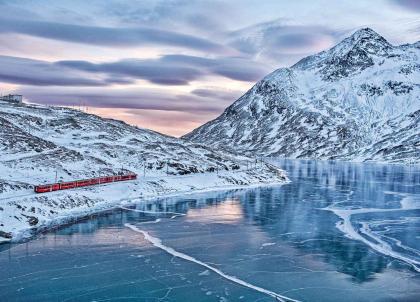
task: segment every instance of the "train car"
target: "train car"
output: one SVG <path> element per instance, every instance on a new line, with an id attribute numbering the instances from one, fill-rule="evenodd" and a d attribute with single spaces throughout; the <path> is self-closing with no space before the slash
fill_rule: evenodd
<path id="1" fill-rule="evenodd" d="M 76 186 L 79 187 L 89 186 L 92 185 L 91 182 L 91 180 L 78 180 L 80 181 L 76 181 Z"/>
<path id="2" fill-rule="evenodd" d="M 60 189 L 60 185 L 58 184 L 47 184 L 49 185 L 44 185 L 36 186 L 35 188 L 35 192 L 38 193 L 44 193 L 49 192 L 56 191 Z"/>
<path id="3" fill-rule="evenodd" d="M 137 175 L 135 174 L 130 174 L 126 175 L 123 175 L 121 178 L 121 180 L 130 180 L 137 179 Z"/>
<path id="4" fill-rule="evenodd" d="M 60 183 L 60 190 L 70 189 L 78 187 L 77 186 L 77 182 L 73 181 L 72 182 L 68 182 Z"/>
<path id="5" fill-rule="evenodd" d="M 132 180 L 137 179 L 137 174 L 127 174 L 123 175 L 117 175 L 88 179 L 72 181 L 68 182 L 56 183 L 52 184 L 40 185 L 34 187 L 34 191 L 37 193 L 44 193 L 61 190 L 71 189 L 75 188 L 95 185 L 120 181 Z"/>
<path id="6" fill-rule="evenodd" d="M 94 184 L 100 184 L 100 178 L 97 178 L 93 179 L 91 183 Z"/>

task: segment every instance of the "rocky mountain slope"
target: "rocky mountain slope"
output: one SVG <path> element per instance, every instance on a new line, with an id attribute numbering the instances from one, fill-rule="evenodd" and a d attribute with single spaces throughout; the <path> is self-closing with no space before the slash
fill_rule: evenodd
<path id="1" fill-rule="evenodd" d="M 224 111 L 222 115 L 187 134 L 183 137 L 194 142 L 201 142 L 220 149 L 231 150 L 249 155 L 268 155 L 297 158 L 339 159 L 361 161 L 371 160 L 393 162 L 420 162 L 420 42 L 398 46 L 393 46 L 373 30 L 366 28 L 358 31 L 329 50 L 305 58 L 289 68 L 280 68 L 264 78 Z"/>
<path id="2" fill-rule="evenodd" d="M 282 171 L 261 163 L 249 170 L 251 159 L 220 151 L 214 151 L 204 146 L 163 135 L 152 131 L 131 126 L 121 121 L 106 119 L 76 110 L 65 108 L 28 105 L 16 105 L 0 101 L 0 242 L 7 237 L 15 236 L 22 230 L 29 228 L 41 228 L 58 217 L 66 217 L 72 213 L 84 214 L 115 205 L 117 201 L 199 190 L 205 190 L 223 187 L 285 182 L 286 178 Z M 138 180 L 129 182 L 75 189 L 44 194 L 34 194 L 33 185 L 61 181 L 67 181 L 116 174 L 122 171 L 132 171 L 139 175 Z"/>

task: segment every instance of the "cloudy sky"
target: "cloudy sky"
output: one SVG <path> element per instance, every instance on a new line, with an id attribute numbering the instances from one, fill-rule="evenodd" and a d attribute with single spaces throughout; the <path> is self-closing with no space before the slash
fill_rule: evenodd
<path id="1" fill-rule="evenodd" d="M 370 26 L 393 44 L 413 43 L 420 40 L 420 0 L 357 0 L 343 1 L 303 0 L 297 1 L 231 0 L 219 1 L 169 0 L 165 1 L 151 0 L 64 1 L 54 0 L 8 1 L 0 0 L 0 93 L 22 93 L 27 102 L 88 108 L 88 112 L 124 120 L 132 124 L 177 136 L 184 134 L 218 115 L 262 77 L 277 68 L 291 65 L 303 57 L 330 47 L 357 29 Z"/>

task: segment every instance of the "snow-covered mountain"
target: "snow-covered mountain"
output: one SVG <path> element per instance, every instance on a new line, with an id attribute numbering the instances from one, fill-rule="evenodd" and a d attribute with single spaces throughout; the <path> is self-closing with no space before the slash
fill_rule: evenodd
<path id="1" fill-rule="evenodd" d="M 205 143 L 218 149 L 231 150 L 249 155 L 271 155 L 298 158 L 340 159 L 361 161 L 372 160 L 394 162 L 420 162 L 420 42 L 398 46 L 393 46 L 372 29 L 366 28 L 358 31 L 329 50 L 305 58 L 289 68 L 280 68 L 262 79 L 245 94 L 225 110 L 222 115 L 196 129 L 183 137 L 191 141 Z"/>
<path id="2" fill-rule="evenodd" d="M 238 157 L 234 157 L 225 152 L 216 152 L 202 145 L 186 142 L 148 130 L 134 127 L 120 121 L 109 119 L 105 119 L 73 109 L 27 105 L 11 105 L 7 103 L 0 103 L 0 142 L 2 143 L 0 164 L 2 173 L 1 178 L 27 180 L 30 173 L 32 182 L 36 183 L 54 180 L 55 172 L 58 171 L 58 180 L 62 180 L 112 174 L 124 169 L 130 170 L 142 175 L 146 164 L 146 175 L 182 175 L 197 172 L 207 172 L 219 170 L 230 170 L 239 168 Z"/>
<path id="3" fill-rule="evenodd" d="M 98 116 L 67 108 L 41 106 L 0 102 L 0 242 L 15 236 L 22 230 L 29 228 L 41 228 L 58 217 L 68 217 L 77 212 L 76 216 L 115 206 L 120 201 L 175 193 L 235 186 L 285 182 L 286 178 L 282 171 L 264 163 L 251 166 L 251 159 L 221 151 L 214 151 L 205 146 L 160 134 L 152 131 L 135 127 L 120 121 L 102 118 Z M 67 181 L 115 174 L 123 170 L 135 172 L 140 176 L 134 181 L 54 192 L 46 194 L 34 194 L 33 185 L 58 181 Z"/>

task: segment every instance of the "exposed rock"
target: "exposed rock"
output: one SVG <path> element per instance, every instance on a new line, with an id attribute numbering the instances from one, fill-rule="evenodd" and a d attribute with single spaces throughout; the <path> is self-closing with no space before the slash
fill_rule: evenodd
<path id="1" fill-rule="evenodd" d="M 203 143 L 219 149 L 228 150 L 252 156 L 278 156 L 294 158 L 340 159 L 361 161 L 372 160 L 392 162 L 420 162 L 420 67 L 419 63 L 420 53 L 419 42 L 400 46 L 393 46 L 377 33 L 367 28 L 358 31 L 332 48 L 301 60 L 290 68 L 280 68 L 264 78 L 224 111 L 222 115 L 189 133 L 183 137 L 194 142 Z"/>

